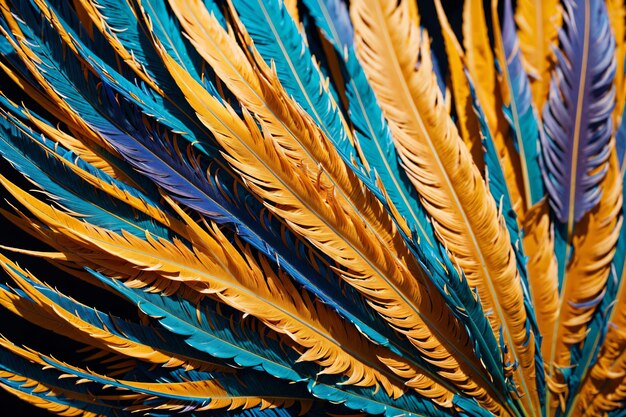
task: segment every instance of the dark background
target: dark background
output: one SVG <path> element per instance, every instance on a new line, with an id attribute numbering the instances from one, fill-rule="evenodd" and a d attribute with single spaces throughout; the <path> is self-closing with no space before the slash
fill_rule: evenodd
<path id="1" fill-rule="evenodd" d="M 33 328 L 28 322 L 0 308 L 0 333 L 19 345 L 24 343 L 45 353 L 57 356 L 73 352 L 76 348 L 72 342 L 51 332 Z M 10 254 L 11 258 L 43 280 L 51 282 L 59 289 L 71 288 L 73 294 L 80 294 L 80 302 L 98 304 L 98 294 L 82 283 L 78 283 L 44 262 L 36 259 L 15 254 Z M 433 39 L 432 48 L 436 51 L 440 64 L 445 72 L 445 56 L 437 18 L 432 0 L 418 0 L 422 26 L 427 28 L 430 35 Z M 53 414 L 21 401 L 0 388 L 0 417 L 18 416 L 33 417 L 45 417 Z M 45 246 L 19 230 L 9 222 L 0 219 L 0 245 L 37 250 L 46 250 Z M 37 105 L 29 100 L 4 74 L 0 74 L 0 91 L 16 101 L 23 101 L 27 107 L 41 112 Z M 461 39 L 460 26 L 463 0 L 442 0 L 447 11 L 449 20 L 457 32 L 457 36 Z M 12 181 L 27 188 L 32 188 L 4 159 L 0 158 L 0 173 Z M 11 211 L 9 204 L 2 195 L 0 207 Z M 485 5 L 485 10 L 490 11 L 489 0 Z M 33 340 L 33 334 L 38 334 L 37 340 Z M 6 280 L 4 276 L 0 276 L 2 283 Z"/>

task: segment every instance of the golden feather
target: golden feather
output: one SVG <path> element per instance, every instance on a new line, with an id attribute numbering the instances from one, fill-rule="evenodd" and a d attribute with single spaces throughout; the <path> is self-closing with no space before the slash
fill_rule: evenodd
<path id="1" fill-rule="evenodd" d="M 574 231 L 572 245 L 573 254 L 565 270 L 557 318 L 552 331 L 547 331 L 551 338 L 544 341 L 550 348 L 545 357 L 547 371 L 546 378 L 553 397 L 550 402 L 552 413 L 557 406 L 565 407 L 566 386 L 564 377 L 559 370 L 570 366 L 570 348 L 582 342 L 586 335 L 587 324 L 591 320 L 596 304 L 592 302 L 602 296 L 610 272 L 612 260 L 622 220 L 620 215 L 622 207 L 622 179 L 615 151 L 610 158 L 608 173 L 602 183 L 603 191 L 601 199 L 597 206 L 581 220 Z"/>
<path id="2" fill-rule="evenodd" d="M 549 92 L 551 76 L 555 61 L 553 49 L 557 42 L 558 33 L 562 20 L 562 12 L 559 0 L 518 0 L 515 18 L 518 28 L 518 35 L 524 66 L 530 77 L 532 97 L 540 117 Z"/>
<path id="3" fill-rule="evenodd" d="M 458 125 L 462 139 L 469 150 L 473 160 L 481 173 L 484 173 L 484 152 L 481 140 L 481 134 L 478 122 L 473 110 L 470 90 L 465 72 L 466 68 L 464 52 L 453 31 L 448 21 L 444 10 L 440 0 L 435 0 L 436 9 L 441 28 L 447 54 L 455 108 L 458 119 Z"/>
<path id="4" fill-rule="evenodd" d="M 534 358 L 533 337 L 524 326 L 526 319 L 520 280 L 515 264 L 515 256 L 509 244 L 508 232 L 498 215 L 495 204 L 469 154 L 444 108 L 431 66 L 427 36 L 421 36 L 408 17 L 405 1 L 397 7 L 393 1 L 372 1 L 368 2 L 353 2 L 351 6 L 358 56 L 390 125 L 398 151 L 411 181 L 418 191 L 427 210 L 432 217 L 436 232 L 457 263 L 462 267 L 471 286 L 477 287 L 483 308 L 495 312 L 489 318 L 495 331 L 503 324 L 505 340 L 509 346 L 509 355 L 516 358 L 521 365 L 516 382 L 520 385 L 527 412 L 533 414 L 538 407 L 534 377 Z"/>

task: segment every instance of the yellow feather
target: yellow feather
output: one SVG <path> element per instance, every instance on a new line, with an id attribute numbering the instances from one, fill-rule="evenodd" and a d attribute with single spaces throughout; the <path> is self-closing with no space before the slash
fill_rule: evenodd
<path id="1" fill-rule="evenodd" d="M 371 229 L 365 226 L 361 217 L 337 204 L 335 196 L 320 189 L 317 181 L 311 183 L 310 176 L 303 172 L 304 166 L 295 171 L 274 144 L 267 131 L 261 133 L 248 113 L 244 112 L 245 121 L 240 120 L 233 111 L 215 99 L 197 84 L 174 61 L 161 51 L 164 62 L 201 120 L 211 129 L 227 154 L 227 158 L 236 170 L 241 173 L 249 189 L 264 199 L 268 208 L 286 221 L 290 228 L 332 257 L 341 268 L 343 279 L 362 293 L 371 301 L 371 305 L 388 321 L 405 334 L 409 339 L 433 364 L 446 370 L 445 377 L 460 385 L 468 384 L 468 391 L 475 395 L 486 396 L 484 389 L 476 386 L 472 379 L 482 382 L 484 378 L 479 372 L 470 352 L 467 339 L 434 288 L 429 290 L 421 280 L 417 280 L 390 251 L 390 246 L 379 244 Z M 459 346 L 454 355 L 447 340 Z M 465 372 L 468 366 L 473 370 L 471 379 Z"/>
<path id="2" fill-rule="evenodd" d="M 482 0 L 465 0 L 463 8 L 463 43 L 465 48 L 467 67 L 472 79 L 476 84 L 476 93 L 486 115 L 491 130 L 494 135 L 497 131 L 498 110 L 496 100 L 496 89 L 497 82 L 493 55 L 487 30 L 487 24 Z"/>
<path id="3" fill-rule="evenodd" d="M 551 340 L 555 321 L 558 313 L 558 304 L 559 300 L 557 263 L 554 253 L 554 238 L 551 226 L 548 201 L 544 199 L 528 210 L 523 223 L 524 236 L 523 243 L 525 253 L 528 257 L 527 268 L 531 297 L 533 303 L 535 315 L 543 340 Z M 549 352 L 550 347 L 549 343 L 543 342 L 541 348 L 544 359 Z"/>
<path id="4" fill-rule="evenodd" d="M 194 251 L 189 250 L 183 243 L 175 239 L 171 242 L 147 235 L 145 241 L 124 232 L 120 235 L 82 222 L 40 202 L 0 177 L 0 182 L 24 205 L 51 228 L 62 233 L 78 242 L 88 243 L 93 251 L 102 251 L 125 261 L 145 271 L 155 271 L 158 266 L 158 273 L 167 279 L 186 282 L 198 291 L 208 294 L 213 294 L 221 300 L 239 310 L 259 318 L 269 327 L 290 337 L 304 349 L 300 360 L 315 361 L 324 367 L 323 373 L 344 373 L 350 378 L 344 383 L 368 386 L 381 384 L 391 396 L 402 395 L 402 384 L 379 363 L 377 357 L 403 362 L 382 348 L 370 344 L 353 327 L 339 326 L 340 319 L 323 304 L 316 303 L 299 293 L 283 273 L 275 274 L 265 260 L 258 263 L 246 247 L 242 247 L 243 255 L 215 228 L 193 239 Z M 419 393 L 451 407 L 452 394 L 426 377 L 416 388 Z M 424 378 L 419 370 L 413 367 L 412 374 Z M 196 226 L 190 230 L 197 234 L 200 229 Z M 178 210 L 180 215 L 186 216 L 182 210 Z"/>
<path id="5" fill-rule="evenodd" d="M 494 330 L 499 331 L 500 325 L 504 326 L 504 338 L 509 347 L 508 360 L 518 359 L 520 366 L 516 381 L 520 387 L 528 413 L 532 415 L 538 407 L 534 374 L 534 349 L 533 336 L 525 327 L 526 315 L 524 307 L 520 278 L 515 265 L 515 255 L 509 243 L 508 231 L 498 215 L 495 203 L 444 107 L 431 66 L 427 36 L 420 36 L 419 29 L 411 26 L 404 1 L 396 8 L 396 1 L 354 1 L 351 6 L 358 55 L 390 125 L 396 145 L 411 181 L 419 192 L 439 237 L 465 272 L 470 286 L 477 287 L 483 307 L 494 312 L 490 317 Z"/>
<path id="6" fill-rule="evenodd" d="M 607 0 L 606 4 L 611 28 L 616 42 L 616 69 L 614 82 L 616 87 L 616 96 L 614 114 L 615 128 L 618 128 L 622 119 L 626 100 L 626 81 L 624 63 L 626 56 L 626 6 L 622 0 Z"/>
<path id="7" fill-rule="evenodd" d="M 117 352 L 128 357 L 135 358 L 169 367 L 176 367 L 183 366 L 188 369 L 196 369 L 229 373 L 234 372 L 232 368 L 205 362 L 160 350 L 151 347 L 111 333 L 107 331 L 96 327 L 83 320 L 79 316 L 71 314 L 48 298 L 17 274 L 16 271 L 28 277 L 32 280 L 42 285 L 33 275 L 24 270 L 0 253 L 0 265 L 15 282 L 36 304 L 24 303 L 21 298 L 3 291 L 1 303 L 29 321 L 48 329 L 57 329 L 59 333 L 86 344 Z"/>
<path id="8" fill-rule="evenodd" d="M 551 351 L 545 357 L 548 370 L 546 377 L 553 396 L 550 406 L 554 409 L 560 405 L 563 409 L 566 393 L 565 378 L 558 370 L 570 366 L 570 348 L 584 340 L 588 324 L 595 310 L 595 306 L 580 306 L 601 296 L 609 276 L 613 256 L 622 221 L 620 214 L 622 207 L 622 189 L 621 174 L 615 151 L 610 158 L 608 173 L 602 183 L 603 192 L 599 204 L 578 223 L 573 236 L 573 255 L 565 271 L 559 306 L 559 314 L 554 324 L 554 329 L 551 333 L 551 339 L 543 339 Z"/>
<path id="9" fill-rule="evenodd" d="M 562 12 L 559 0 L 518 0 L 515 18 L 518 26 L 518 34 L 525 70 L 529 74 L 533 101 L 540 117 L 549 92 L 551 75 L 555 60 L 553 49 L 557 42 L 558 31 L 562 21 Z"/>
<path id="10" fill-rule="evenodd" d="M 487 30 L 483 0 L 467 0 L 464 4 L 462 28 L 463 32 L 467 66 L 471 78 L 476 84 L 476 94 L 485 114 L 491 135 L 496 148 L 508 188 L 513 207 L 521 221 L 525 209 L 523 180 L 520 175 L 520 163 L 519 156 L 512 141 L 508 137 L 508 124 L 502 112 L 502 99 L 498 86 L 498 81 L 494 63 L 494 58 Z"/>
<path id="11" fill-rule="evenodd" d="M 456 112 L 458 119 L 458 124 L 462 138 L 470 152 L 473 160 L 481 173 L 484 173 L 484 152 L 481 140 L 481 134 L 478 122 L 472 107 L 472 99 L 465 71 L 466 66 L 464 53 L 448 21 L 444 10 L 440 0 L 435 0 L 436 9 L 445 45 L 448 62 Z"/>

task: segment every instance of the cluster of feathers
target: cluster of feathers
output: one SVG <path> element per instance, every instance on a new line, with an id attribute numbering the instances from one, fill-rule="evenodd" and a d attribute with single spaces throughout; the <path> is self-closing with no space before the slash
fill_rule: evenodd
<path id="1" fill-rule="evenodd" d="M 626 415 L 626 233 L 622 204 L 626 136 L 625 99 L 626 7 L 623 0 L 518 0 L 516 4 L 465 0 L 459 34 L 448 21 L 441 0 L 431 0 L 439 33 L 427 33 L 415 0 L 157 0 L 0 0 L 0 67 L 4 75 L 0 98 L 0 155 L 6 161 L 0 183 L 6 201 L 2 220 L 41 242 L 37 247 L 16 244 L 15 235 L 2 236 L 0 305 L 25 323 L 24 332 L 0 336 L 0 387 L 31 403 L 64 416 L 320 416 L 324 415 L 573 417 Z M 50 330 L 66 339 L 68 348 L 54 351 L 46 343 Z M 58 287 L 58 276 L 71 277 L 74 284 Z M 34 273 L 28 261 L 48 264 Z M 442 47 L 430 50 L 435 34 Z"/>

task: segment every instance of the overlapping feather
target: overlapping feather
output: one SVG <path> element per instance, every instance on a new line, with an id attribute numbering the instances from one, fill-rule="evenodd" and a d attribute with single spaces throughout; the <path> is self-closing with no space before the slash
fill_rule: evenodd
<path id="1" fill-rule="evenodd" d="M 335 0 L 271 1 L 179 0 L 0 0 L 0 65 L 11 85 L 33 99 L 24 104 L 10 88 L 0 95 L 0 155 L 38 190 L 2 176 L 0 182 L 11 202 L 0 214 L 46 247 L 29 249 L 4 241 L 0 261 L 10 284 L 0 286 L 0 306 L 36 326 L 50 329 L 86 350 L 51 356 L 42 342 L 25 348 L 0 338 L 0 387 L 36 405 L 64 415 L 263 416 L 381 414 L 387 416 L 589 415 L 609 413 L 623 405 L 623 246 L 621 166 L 624 152 L 623 92 L 623 5 L 614 1 L 566 0 L 559 49 L 552 53 L 561 19 L 556 2 L 517 1 L 516 28 L 509 0 L 500 16 L 494 0 L 489 20 L 482 1 L 466 0 L 463 9 L 463 38 L 459 43 L 439 1 L 435 3 L 448 58 L 440 67 L 430 50 L 429 19 L 420 16 L 416 1 L 350 1 Z M 8 258 L 38 257 L 103 296 L 90 306 L 79 289 L 56 287 L 56 273 L 32 274 Z M 102 312 L 111 300 L 130 309 L 132 316 Z"/>
<path id="2" fill-rule="evenodd" d="M 527 412 L 537 407 L 531 401 L 537 401 L 534 377 L 534 355 L 530 332 L 522 323 L 526 321 L 520 279 L 515 266 L 515 256 L 509 244 L 508 233 L 499 221 L 494 203 L 455 128 L 442 106 L 441 96 L 435 82 L 430 63 L 426 37 L 420 36 L 407 18 L 405 1 L 397 7 L 391 2 L 356 3 L 351 6 L 359 55 L 375 92 L 390 123 L 395 142 L 410 179 L 420 194 L 427 210 L 433 218 L 436 232 L 466 275 L 471 286 L 476 286 L 484 309 L 493 311 L 490 321 L 495 332 L 499 332 L 502 324 L 508 351 L 503 353 L 508 363 L 520 362 L 516 382 L 525 394 Z M 385 66 L 393 75 L 393 83 L 382 79 L 380 70 Z M 504 287 L 497 283 L 498 278 L 507 282 L 505 292 L 497 292 Z M 376 30 L 389 34 L 383 40 L 375 36 Z M 490 241 L 490 248 L 481 247 L 481 242 Z"/>

